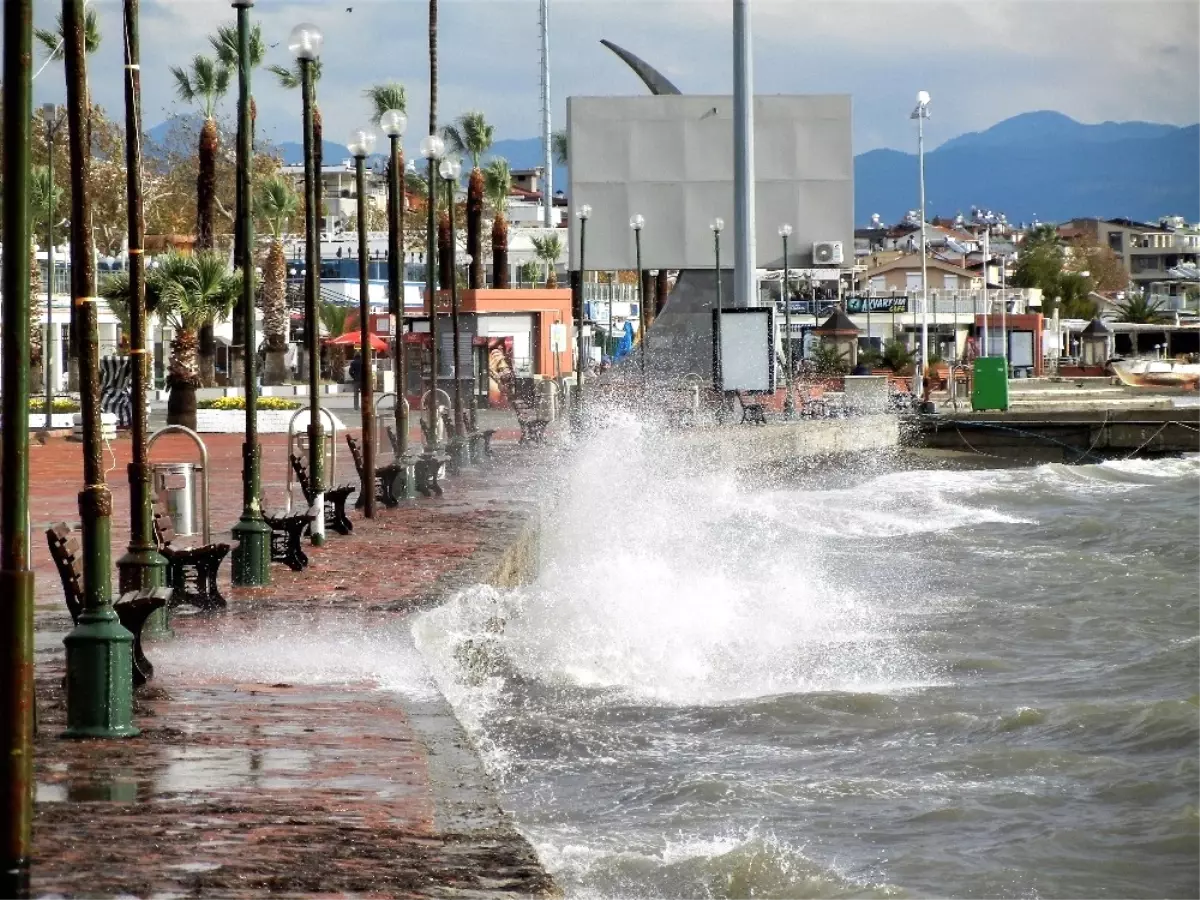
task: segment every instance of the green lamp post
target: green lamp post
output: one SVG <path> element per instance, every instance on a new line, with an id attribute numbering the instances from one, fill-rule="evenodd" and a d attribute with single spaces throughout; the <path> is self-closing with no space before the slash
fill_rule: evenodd
<path id="1" fill-rule="evenodd" d="M 455 213 L 454 207 L 456 190 L 462 170 L 461 161 L 455 157 L 446 157 L 439 163 L 439 174 L 445 183 L 450 225 L 451 283 L 449 287 L 451 300 L 452 351 L 453 357 L 451 368 L 454 380 L 452 401 L 453 405 L 454 435 L 450 442 L 450 453 L 456 467 L 461 469 L 469 460 L 461 387 L 462 381 L 459 369 L 461 360 L 458 293 L 457 284 L 457 247 Z"/>
<path id="2" fill-rule="evenodd" d="M 642 263 L 641 237 L 645 222 L 644 216 L 637 214 L 630 219 L 630 226 L 634 234 L 637 275 L 637 289 L 639 316 L 640 360 L 640 370 L 644 381 L 646 371 L 646 359 L 648 351 L 648 342 L 644 298 L 644 281 Z"/>
<path id="3" fill-rule="evenodd" d="M 5 662 L 0 685 L 0 752 L 4 756 L 0 773 L 0 896 L 20 898 L 30 897 L 30 867 L 32 858 L 34 698 L 34 575 L 28 564 L 29 436 L 28 428 L 30 271 L 26 252 L 31 239 L 28 212 L 32 100 L 30 60 L 32 48 L 32 0 L 8 0 L 3 11 L 3 105 L 8 114 L 3 120 L 3 235 L 12 252 L 3 254 L 0 284 L 4 299 L 0 356 L 3 374 L 2 415 L 7 426 L 0 430 L 0 634 L 0 656 Z"/>
<path id="4" fill-rule="evenodd" d="M 428 162 L 427 178 L 428 182 L 427 210 L 426 281 L 427 302 L 430 321 L 430 378 L 427 413 L 427 427 L 428 433 L 423 455 L 426 467 L 436 466 L 435 456 L 438 450 L 437 439 L 437 400 L 438 366 L 437 288 L 435 268 L 437 257 L 437 241 L 435 220 L 437 196 L 437 165 L 445 150 L 444 140 L 434 132 L 423 138 L 420 145 L 420 153 Z"/>
<path id="5" fill-rule="evenodd" d="M 129 737 L 139 733 L 132 723 L 132 635 L 121 626 L 111 603 L 111 535 L 112 497 L 105 480 L 99 389 L 99 347 L 94 265 L 89 232 L 90 202 L 87 190 L 90 158 L 84 41 L 84 0 L 63 0 L 64 49 L 66 69 L 71 198 L 71 274 L 72 310 L 81 344 L 79 349 L 83 442 L 84 487 L 79 496 L 83 548 L 84 584 L 83 610 L 73 630 L 65 637 L 67 680 L 67 738 Z"/>
<path id="6" fill-rule="evenodd" d="M 365 161 L 375 145 L 375 133 L 367 128 L 355 130 L 347 146 L 355 161 L 358 240 L 360 357 L 361 363 L 359 368 L 362 424 L 363 466 L 361 490 L 365 518 L 375 518 L 375 474 L 376 468 L 373 355 L 370 342 L 369 263 L 366 205 Z"/>
<path id="7" fill-rule="evenodd" d="M 792 394 L 792 380 L 795 372 L 793 364 L 792 351 L 791 318 L 791 308 L 789 288 L 789 277 L 788 240 L 793 230 L 790 224 L 785 223 L 779 226 L 778 232 L 782 240 L 783 248 L 783 279 L 781 293 L 783 299 L 785 312 L 785 362 L 787 369 L 785 380 L 785 395 L 784 408 L 785 418 L 790 419 L 794 416 L 794 404 Z"/>
<path id="8" fill-rule="evenodd" d="M 235 585 L 254 586 L 270 584 L 270 528 L 265 521 L 261 505 L 261 450 L 257 434 L 257 411 L 258 389 L 256 346 L 254 241 L 251 176 L 253 152 L 252 129 L 250 114 L 251 95 L 250 74 L 250 35 L 249 12 L 255 0 L 233 0 L 232 6 L 236 9 L 238 38 L 238 130 L 237 163 L 238 196 L 237 221 L 241 257 L 238 261 L 243 277 L 240 307 L 244 340 L 245 439 L 243 445 L 243 512 L 231 531 L 237 544 L 232 557 L 232 578 Z"/>
<path id="9" fill-rule="evenodd" d="M 380 116 L 380 128 L 389 137 L 388 224 L 388 275 L 390 311 L 395 318 L 395 332 L 393 346 L 393 368 L 396 398 L 394 407 L 396 439 L 393 456 L 394 463 L 400 464 L 406 455 L 408 448 L 409 412 L 406 397 L 407 374 L 404 342 L 404 276 L 403 223 L 405 199 L 403 184 L 401 140 L 407 126 L 407 117 L 402 110 L 389 109 Z M 410 497 L 408 478 L 405 478 L 405 498 Z"/>
<path id="10" fill-rule="evenodd" d="M 305 287 L 305 333 L 309 372 L 310 422 L 308 428 L 309 458 L 309 475 L 315 496 L 312 511 L 315 517 L 310 530 L 312 543 L 320 547 L 325 541 L 324 502 L 324 443 L 320 404 L 320 374 L 318 305 L 320 270 L 320 172 L 315 171 L 313 121 L 313 108 L 315 101 L 313 65 L 319 59 L 324 37 L 315 25 L 303 23 L 294 27 L 289 37 L 289 50 L 300 64 L 303 113 L 303 143 L 304 151 L 306 263 Z"/>

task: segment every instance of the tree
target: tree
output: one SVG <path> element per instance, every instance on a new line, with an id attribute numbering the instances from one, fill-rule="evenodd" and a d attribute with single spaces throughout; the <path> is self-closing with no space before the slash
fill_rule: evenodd
<path id="1" fill-rule="evenodd" d="M 265 261 L 261 301 L 263 312 L 266 358 L 263 380 L 266 385 L 281 385 L 287 377 L 285 361 L 290 320 L 286 302 L 286 263 L 282 240 L 290 219 L 296 216 L 299 206 L 299 199 L 287 178 L 276 176 L 261 185 L 257 199 L 257 216 L 266 222 L 272 234 L 272 241 Z"/>
<path id="2" fill-rule="evenodd" d="M 1129 276 L 1121 259 L 1111 248 L 1102 245 L 1089 237 L 1072 242 L 1069 251 L 1067 267 L 1071 273 L 1087 273 L 1093 290 L 1108 293 L 1126 291 L 1129 286 Z"/>
<path id="3" fill-rule="evenodd" d="M 321 81 L 322 65 L 320 59 L 315 59 L 309 64 L 313 86 L 314 100 L 312 108 L 313 130 L 312 140 L 314 169 L 317 176 L 318 194 L 320 196 L 320 175 L 323 162 L 323 122 L 319 105 L 315 100 L 316 86 Z M 291 68 L 275 65 L 269 66 L 268 71 L 275 75 L 280 86 L 289 90 L 299 89 L 302 84 L 301 60 L 296 60 Z"/>
<path id="4" fill-rule="evenodd" d="M 36 298 L 41 291 L 40 270 L 36 259 L 35 246 L 47 236 L 51 224 L 57 225 L 63 209 L 64 191 L 51 179 L 49 168 L 44 166 L 34 166 L 30 172 L 30 215 L 31 241 L 29 250 L 31 279 L 29 312 L 30 320 L 30 382 L 35 385 L 42 381 L 43 346 L 41 324 L 41 307 Z"/>
<path id="5" fill-rule="evenodd" d="M 321 300 L 318 309 L 320 323 L 329 337 L 336 337 L 346 333 L 349 315 L 352 307 L 332 303 L 328 301 Z M 345 364 L 345 352 L 344 345 L 330 344 L 327 347 L 327 359 L 331 380 L 340 381 Z"/>
<path id="6" fill-rule="evenodd" d="M 557 288 L 556 265 L 563 252 L 563 245 L 558 234 L 552 232 L 548 234 L 539 235 L 532 238 L 535 254 L 546 266 L 545 288 Z"/>
<path id="7" fill-rule="evenodd" d="M 1076 272 L 1066 272 L 1059 278 L 1058 309 L 1062 318 L 1090 320 L 1096 317 L 1098 310 L 1097 304 L 1089 297 L 1094 288 L 1091 278 Z"/>
<path id="8" fill-rule="evenodd" d="M 240 49 L 237 26 L 236 22 L 219 26 L 215 34 L 208 39 L 219 64 L 232 73 L 237 71 L 239 66 Z M 248 67 L 251 71 L 260 67 L 264 61 L 266 49 L 260 23 L 255 23 L 250 28 L 249 39 Z M 253 130 L 257 112 L 255 100 L 250 96 L 250 114 Z"/>
<path id="9" fill-rule="evenodd" d="M 836 344 L 825 340 L 819 340 L 812 349 L 811 360 L 815 369 L 818 374 L 831 376 L 847 374 L 850 370 L 847 351 L 839 349 Z"/>
<path id="10" fill-rule="evenodd" d="M 551 137 L 552 143 L 552 155 L 555 163 L 564 166 L 568 164 L 568 138 L 566 130 L 560 130 L 553 133 Z"/>
<path id="11" fill-rule="evenodd" d="M 216 103 L 228 90 L 230 83 L 230 70 L 212 58 L 197 54 L 193 59 L 190 71 L 177 67 L 171 69 L 179 99 L 187 103 L 198 103 L 204 112 L 204 122 L 200 131 L 198 153 L 198 171 L 196 185 L 196 250 L 211 250 L 216 245 L 213 218 L 215 207 L 216 160 L 219 149 L 219 132 L 215 116 Z M 215 383 L 215 345 L 211 322 L 202 325 L 200 333 L 200 367 L 202 383 L 207 387 Z"/>
<path id="12" fill-rule="evenodd" d="M 1124 301 L 1115 305 L 1116 321 L 1125 323 L 1142 324 L 1157 324 L 1167 321 L 1168 317 L 1161 302 L 1139 293 L 1131 296 Z"/>
<path id="13" fill-rule="evenodd" d="M 916 356 L 915 352 L 907 347 L 899 340 L 892 338 L 885 343 L 881 355 L 881 364 L 895 373 L 900 374 L 907 374 L 911 373 Z"/>
<path id="14" fill-rule="evenodd" d="M 385 113 L 393 109 L 407 113 L 407 97 L 405 87 L 398 82 L 393 81 L 374 85 L 363 92 L 365 96 L 371 103 L 373 121 L 378 122 Z M 390 139 L 385 136 L 388 146 L 389 165 L 395 165 L 400 173 L 401 232 L 400 237 L 400 254 L 402 261 L 407 246 L 405 231 L 409 217 L 404 215 L 405 193 L 410 189 L 408 185 L 409 175 L 405 170 L 405 162 L 402 142 L 398 142 L 396 157 L 392 159 Z M 378 220 L 372 215 L 377 211 L 373 207 L 368 210 L 368 227 L 373 231 Z M 390 227 L 386 207 L 382 212 L 383 231 Z M 401 282 L 405 279 L 401 260 Z"/>
<path id="15" fill-rule="evenodd" d="M 484 173 L 485 193 L 493 212 L 492 236 L 493 288 L 504 289 L 509 286 L 507 249 L 508 245 L 508 226 L 505 215 L 506 206 L 512 187 L 512 179 L 510 166 L 506 160 L 497 158 L 489 163 Z"/>
<path id="16" fill-rule="evenodd" d="M 454 124 L 443 127 L 443 135 L 448 145 L 453 151 L 470 155 L 472 162 L 472 169 L 469 176 L 466 202 L 467 252 L 471 257 L 469 280 L 469 288 L 484 288 L 483 277 L 482 240 L 481 229 L 485 188 L 484 177 L 480 167 L 480 157 L 490 149 L 494 141 L 494 126 L 488 124 L 482 112 L 472 111 L 461 115 Z"/>
<path id="17" fill-rule="evenodd" d="M 200 384 L 198 352 L 198 331 L 204 325 L 227 317 L 241 291 L 242 279 L 239 270 L 230 270 L 222 253 L 212 250 L 200 250 L 193 254 L 171 252 L 158 258 L 159 265 L 147 271 L 145 284 L 147 310 L 158 316 L 161 323 L 171 328 L 174 333 L 168 370 L 168 424 L 180 424 L 195 430 L 196 389 Z M 101 292 L 111 305 L 127 307 L 130 301 L 128 273 L 117 273 L 106 281 Z"/>
<path id="18" fill-rule="evenodd" d="M 56 30 L 36 29 L 34 33 L 37 42 L 41 44 L 49 60 L 59 62 L 63 60 L 64 24 L 61 12 L 57 15 Z M 89 6 L 84 9 L 84 37 L 85 53 L 90 55 L 99 48 L 101 38 L 96 7 Z"/>
<path id="19" fill-rule="evenodd" d="M 1045 298 L 1044 313 L 1053 316 L 1061 289 L 1060 280 L 1063 272 L 1066 255 L 1064 247 L 1055 227 L 1051 225 L 1041 225 L 1029 232 L 1021 245 L 1015 273 L 1012 282 L 1015 287 L 1041 289 Z"/>

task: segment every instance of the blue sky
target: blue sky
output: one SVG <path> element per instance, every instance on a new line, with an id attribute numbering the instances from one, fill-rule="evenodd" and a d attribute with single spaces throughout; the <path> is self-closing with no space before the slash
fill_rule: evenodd
<path id="1" fill-rule="evenodd" d="M 755 88 L 758 93 L 852 93 L 855 153 L 883 146 L 910 149 L 916 140 L 908 117 L 917 89 L 933 94 L 930 145 L 1028 110 L 1054 109 L 1086 122 L 1135 119 L 1188 125 L 1200 118 L 1200 8 L 1196 0 L 945 0 L 753 0 Z M 732 0 L 551 0 L 551 70 L 555 128 L 564 126 L 567 95 L 644 94 L 641 83 L 598 40 L 608 38 L 648 60 L 688 93 L 730 92 Z M 341 143 L 369 114 L 361 91 L 372 83 L 395 79 L 406 85 L 409 97 L 409 147 L 414 149 L 428 119 L 427 0 L 260 0 L 251 13 L 264 26 L 269 62 L 288 63 L 286 40 L 292 24 L 311 20 L 325 31 L 324 72 L 319 91 L 327 138 Z M 470 108 L 484 111 L 502 139 L 532 137 L 539 131 L 537 0 L 441 0 L 439 118 L 443 122 Z M 210 50 L 206 36 L 234 14 L 226 0 L 142 0 L 142 66 L 146 125 L 160 123 L 175 104 L 168 67 Z M 100 14 L 103 42 L 89 69 L 93 96 L 117 118 L 122 108 L 120 0 L 90 0 Z M 275 140 L 295 140 L 299 133 L 299 96 L 277 88 L 265 72 L 254 81 L 261 128 Z M 50 64 L 35 80 L 35 103 L 63 101 L 62 65 Z M 36 25 L 52 28 L 59 2 L 37 0 Z"/>

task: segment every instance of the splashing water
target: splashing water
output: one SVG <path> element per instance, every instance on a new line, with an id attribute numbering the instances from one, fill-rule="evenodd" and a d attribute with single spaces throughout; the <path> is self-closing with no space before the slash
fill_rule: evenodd
<path id="1" fill-rule="evenodd" d="M 1197 511 L 1197 459 L 992 471 L 906 471 L 888 458 L 768 488 L 721 474 L 695 476 L 670 446 L 635 420 L 626 418 L 576 453 L 543 532 L 543 570 L 535 583 L 519 590 L 471 589 L 414 621 L 414 640 L 502 786 L 504 801 L 570 895 L 581 896 L 896 896 L 904 893 L 989 896 L 1163 895 L 1195 892 L 1198 729 L 1195 722 Z"/>

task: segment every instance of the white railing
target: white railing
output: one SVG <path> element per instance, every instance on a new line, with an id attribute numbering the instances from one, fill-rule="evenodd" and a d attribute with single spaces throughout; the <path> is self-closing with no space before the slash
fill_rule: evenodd
<path id="1" fill-rule="evenodd" d="M 620 284 L 585 282 L 583 294 L 585 302 L 595 302 L 636 303 L 638 298 L 638 286 L 634 284 Z"/>

